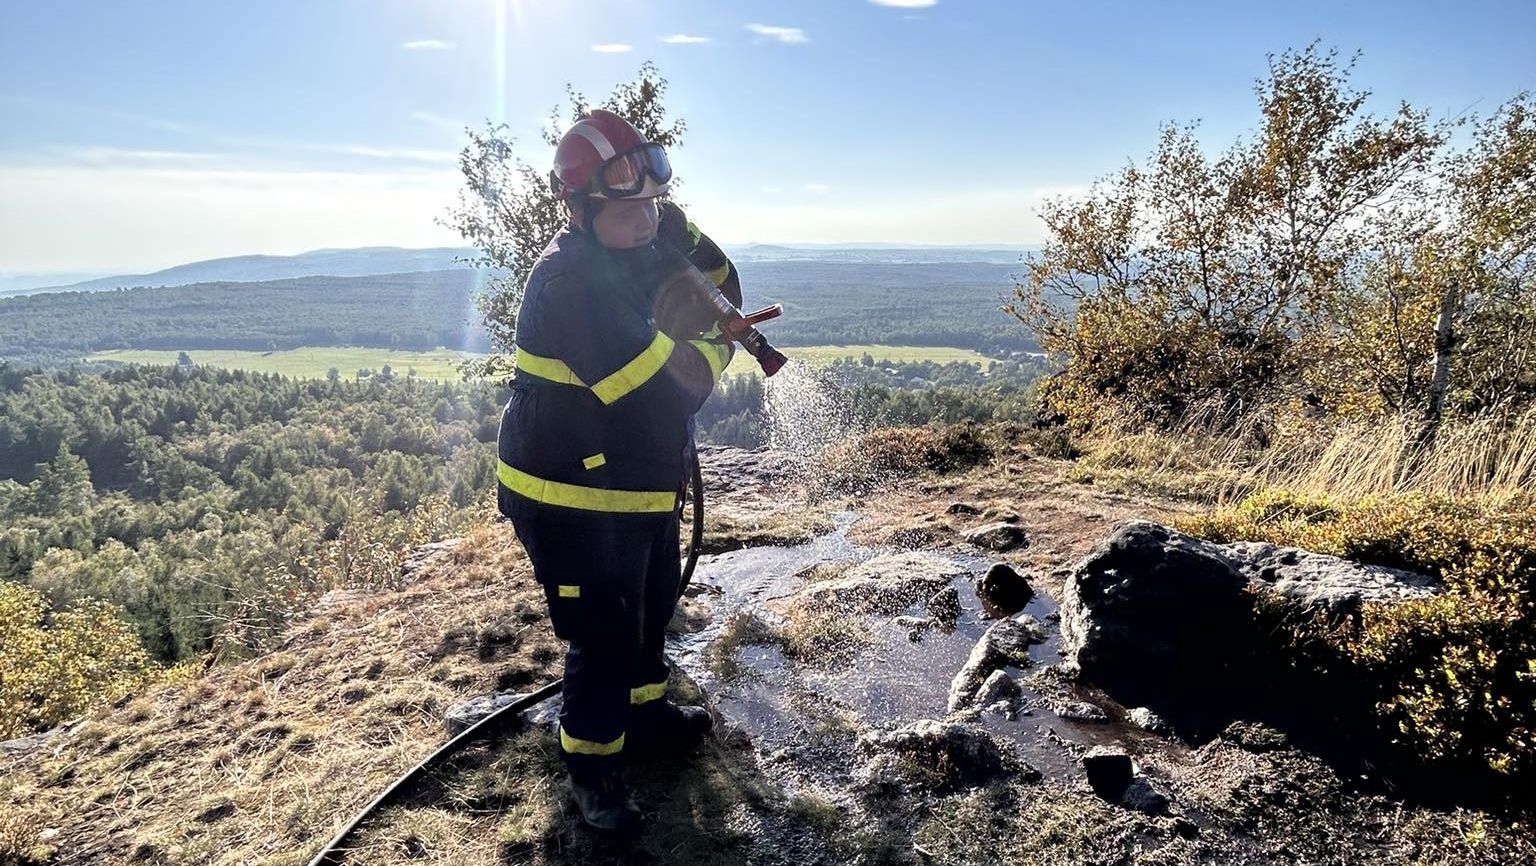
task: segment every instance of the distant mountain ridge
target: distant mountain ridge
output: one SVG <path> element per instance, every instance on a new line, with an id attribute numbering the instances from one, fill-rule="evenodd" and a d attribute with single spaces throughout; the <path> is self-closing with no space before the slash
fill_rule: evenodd
<path id="1" fill-rule="evenodd" d="M 142 286 L 176 286 L 210 282 L 250 282 L 318 276 L 352 277 L 447 270 L 469 267 L 456 260 L 479 255 L 476 249 L 448 247 L 414 249 L 395 247 L 365 247 L 349 249 L 322 249 L 291 256 L 249 255 L 194 262 L 146 274 L 104 277 L 66 285 L 37 288 L 13 293 L 80 291 L 99 291 Z"/>
<path id="2" fill-rule="evenodd" d="M 462 269 L 469 267 L 460 260 L 476 257 L 480 251 L 468 247 L 408 248 L 379 246 L 345 249 L 321 249 L 290 256 L 252 254 L 189 263 L 149 273 L 100 277 L 71 283 L 43 285 L 39 277 L 0 278 L 0 297 L 46 292 L 99 291 L 137 287 L 168 287 L 217 282 L 255 282 L 321 276 L 352 277 Z M 723 245 L 727 253 L 740 262 L 808 262 L 876 264 L 1020 263 L 1022 255 L 1039 247 L 847 244 L 777 244 L 751 243 Z"/>

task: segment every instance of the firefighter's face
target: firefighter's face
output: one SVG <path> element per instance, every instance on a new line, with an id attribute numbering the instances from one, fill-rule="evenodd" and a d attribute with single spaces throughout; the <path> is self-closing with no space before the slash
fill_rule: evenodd
<path id="1" fill-rule="evenodd" d="M 643 246 L 652 242 L 656 235 L 659 218 L 656 199 L 652 198 L 603 200 L 593 223 L 593 229 L 600 243 L 605 247 L 618 250 L 631 249 Z"/>

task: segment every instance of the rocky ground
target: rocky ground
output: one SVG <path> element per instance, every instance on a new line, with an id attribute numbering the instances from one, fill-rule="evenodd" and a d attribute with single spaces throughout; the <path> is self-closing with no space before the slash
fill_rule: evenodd
<path id="1" fill-rule="evenodd" d="M 1243 718 L 1240 706 L 1191 726 L 1097 683 L 1094 674 L 1177 675 L 1181 657 L 1123 652 L 1124 618 L 1093 599 L 1133 592 L 1118 581 L 1113 531 L 1128 520 L 1162 521 L 1194 505 L 1103 492 L 1019 445 L 966 474 L 895 479 L 864 493 L 831 495 L 787 456 L 706 451 L 710 514 L 705 557 L 677 622 L 678 698 L 706 700 L 719 715 L 719 736 L 680 762 L 637 761 L 629 775 L 650 820 L 638 838 L 602 839 L 581 827 L 570 806 L 549 732 L 550 706 L 528 715 L 524 726 L 467 750 L 363 829 L 347 863 L 1008 863 L 1522 863 L 1536 860 L 1531 834 L 1514 819 L 1394 796 L 1389 775 L 1323 753 L 1268 718 Z M 0 863 L 303 863 L 378 791 L 444 740 L 443 716 L 472 696 L 528 691 L 558 675 L 560 656 L 512 533 L 495 524 L 418 556 L 392 593 L 335 593 L 292 631 L 280 652 L 128 701 L 0 756 Z M 1265 579 L 1217 563 L 1212 573 L 1222 586 Z"/>

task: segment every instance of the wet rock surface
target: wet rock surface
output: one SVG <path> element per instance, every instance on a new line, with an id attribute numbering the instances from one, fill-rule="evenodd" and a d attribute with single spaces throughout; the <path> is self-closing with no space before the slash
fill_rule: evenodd
<path id="1" fill-rule="evenodd" d="M 955 577 L 964 574 L 964 570 L 944 557 L 929 553 L 907 552 L 876 557 L 852 568 L 840 578 L 815 582 L 799 593 L 795 603 L 804 606 L 856 611 L 860 613 L 893 616 L 926 599 L 948 586 Z"/>
<path id="2" fill-rule="evenodd" d="M 1003 747 L 985 731 L 966 724 L 931 720 L 920 720 L 894 731 L 869 733 L 859 740 L 860 751 L 875 755 L 873 772 L 866 768 L 866 775 L 890 774 L 891 765 L 882 759 L 882 753 L 891 753 L 905 760 L 905 764 L 897 766 L 896 774 L 910 783 L 939 790 L 978 786 L 1007 775 L 1028 774 L 1029 770 L 1006 754 Z"/>
<path id="3" fill-rule="evenodd" d="M 450 707 L 444 714 L 444 725 L 446 733 L 450 738 L 456 736 L 496 712 L 524 697 L 525 693 L 506 691 L 488 695 L 478 696 Z M 514 730 L 522 725 L 518 723 L 510 726 Z"/>
<path id="4" fill-rule="evenodd" d="M 949 691 L 948 712 L 954 712 L 972 707 L 983 684 L 992 673 L 1006 666 L 1023 667 L 1031 664 L 1028 653 L 1030 646 L 1043 642 L 1044 636 L 1026 624 L 1011 619 L 997 621 L 988 629 L 974 647 L 964 665 L 954 677 Z"/>
<path id="5" fill-rule="evenodd" d="M 998 552 L 1005 552 L 1028 546 L 1029 542 L 1024 529 L 1016 524 L 1005 522 L 995 522 L 969 530 L 963 535 L 966 541 L 975 546 Z"/>

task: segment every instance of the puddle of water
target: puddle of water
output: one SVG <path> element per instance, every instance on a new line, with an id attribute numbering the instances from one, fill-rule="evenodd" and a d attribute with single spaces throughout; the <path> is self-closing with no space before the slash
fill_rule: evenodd
<path id="1" fill-rule="evenodd" d="M 712 598 L 714 622 L 699 634 L 670 636 L 673 658 L 709 691 L 727 724 L 750 735 L 761 753 L 811 750 L 818 765 L 811 774 L 824 776 L 851 769 L 853 732 L 836 721 L 840 710 L 857 716 L 861 726 L 898 727 L 920 719 L 945 719 L 951 682 L 984 632 L 996 620 L 985 611 L 972 582 L 987 569 L 990 560 L 962 555 L 940 554 L 969 574 L 952 580 L 961 597 L 962 614 L 953 630 L 930 629 L 916 642 L 909 640 L 909 630 L 884 616 L 866 619 L 874 641 L 848 666 L 829 669 L 787 661 L 776 647 L 745 645 L 737 651 L 737 660 L 749 675 L 735 682 L 719 682 L 701 663 L 700 652 L 719 635 L 721 623 L 735 610 L 745 609 L 774 620 L 762 607 L 767 600 L 794 593 L 803 583 L 795 574 L 817 562 L 864 561 L 891 550 L 862 548 L 849 542 L 845 534 L 855 515 L 838 515 L 835 531 L 801 546 L 778 548 L 749 548 L 700 559 L 696 580 L 720 587 L 721 595 Z M 1017 745 L 1023 759 L 1051 778 L 1066 780 L 1083 775 L 1075 757 L 1059 740 L 1089 746 L 1104 743 L 1124 744 L 1134 753 L 1161 741 L 1123 722 L 1124 710 L 1096 694 L 1093 701 L 1111 714 L 1110 723 L 1082 723 L 1059 718 L 1025 682 L 1032 670 L 1008 668 L 1023 689 L 1022 713 L 1013 721 L 995 713 L 983 713 L 975 723 Z M 1023 611 L 1045 624 L 1050 638 L 1029 651 L 1034 668 L 1059 662 L 1060 635 L 1054 619 L 1056 602 L 1038 594 Z M 921 602 L 905 613 L 924 616 Z M 817 739 L 829 740 L 827 749 L 814 749 Z"/>

